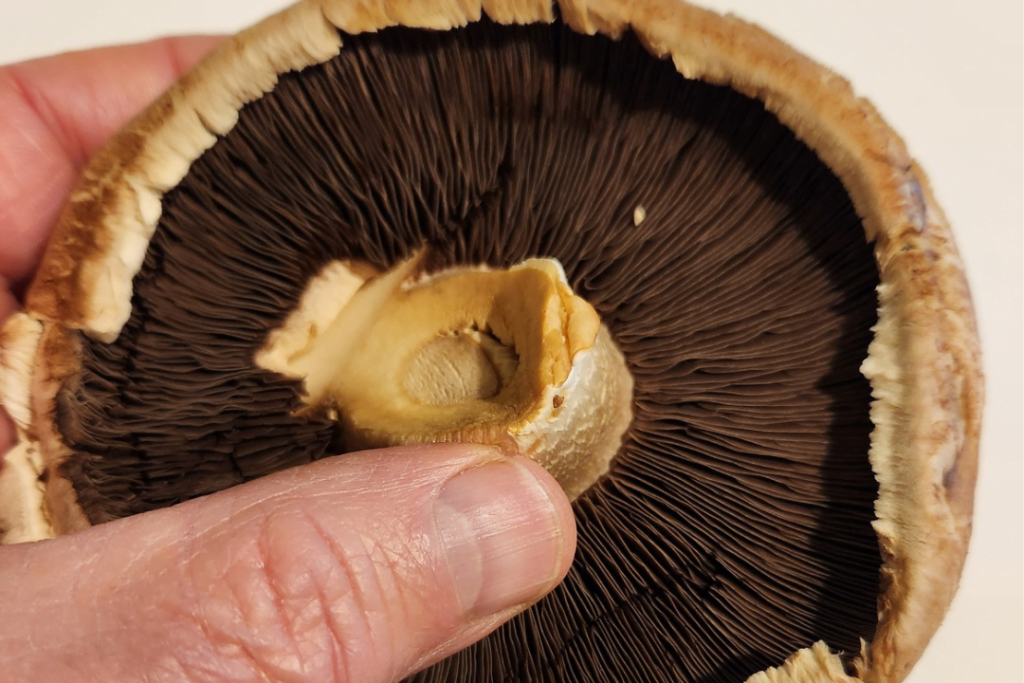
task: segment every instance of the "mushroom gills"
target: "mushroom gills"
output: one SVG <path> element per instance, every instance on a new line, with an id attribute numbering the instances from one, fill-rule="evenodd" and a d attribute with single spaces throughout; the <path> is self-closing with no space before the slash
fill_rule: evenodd
<path id="1" fill-rule="evenodd" d="M 424 274 L 484 266 L 498 273 L 534 258 L 557 259 L 574 294 L 591 305 L 621 354 L 633 382 L 632 421 L 607 472 L 576 498 L 579 550 L 568 579 L 547 598 L 473 647 L 415 676 L 418 681 L 741 681 L 822 639 L 849 663 L 875 632 L 881 558 L 872 524 L 878 489 L 868 460 L 870 387 L 860 371 L 876 319 L 878 272 L 860 220 L 840 182 L 819 159 L 759 103 L 724 87 L 682 78 L 670 62 L 653 58 L 630 32 L 619 40 L 576 34 L 563 25 L 500 26 L 484 21 L 445 32 L 395 28 L 344 37 L 340 54 L 321 65 L 281 75 L 274 90 L 240 110 L 238 124 L 193 164 L 184 180 L 164 196 L 161 217 L 135 285 L 132 317 L 112 344 L 81 336 L 81 370 L 59 387 L 57 418 L 71 456 L 61 467 L 92 524 L 158 508 L 334 454 L 338 424 L 326 410 L 308 410 L 303 379 L 254 364 L 273 330 L 284 330 L 317 278 L 327 272 L 357 292 L 373 273 L 390 273 L 425 245 Z"/>
<path id="2" fill-rule="evenodd" d="M 360 279 L 345 263 L 331 263 L 310 283 L 295 314 L 268 336 L 268 344 L 256 355 L 259 366 L 303 381 L 307 410 L 320 408 L 339 421 L 340 437 L 333 442 L 338 452 L 407 444 L 459 441 L 500 445 L 535 459 L 552 473 L 573 500 L 606 473 L 631 419 L 632 382 L 622 356 L 592 306 L 571 292 L 561 265 L 553 259 L 531 259 L 503 270 L 461 267 L 422 276 L 422 253 L 355 287 Z"/>

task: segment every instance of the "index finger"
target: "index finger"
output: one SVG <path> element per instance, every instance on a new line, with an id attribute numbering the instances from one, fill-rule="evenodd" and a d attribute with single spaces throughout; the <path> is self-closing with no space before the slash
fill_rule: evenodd
<path id="1" fill-rule="evenodd" d="M 12 285 L 26 281 L 36 267 L 52 225 L 79 172 L 100 145 L 215 46 L 222 38 L 207 36 L 165 38 L 147 43 L 76 52 L 0 67 L 0 191 L 0 292 L 5 282 Z"/>

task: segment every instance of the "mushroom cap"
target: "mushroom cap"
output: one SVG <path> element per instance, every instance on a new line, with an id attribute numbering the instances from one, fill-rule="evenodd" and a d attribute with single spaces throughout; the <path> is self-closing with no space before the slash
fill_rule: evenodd
<path id="1" fill-rule="evenodd" d="M 83 382 L 81 369 L 98 358 L 122 355 L 151 272 L 164 254 L 151 246 L 184 214 L 215 215 L 201 199 L 177 188 L 189 177 L 217 178 L 235 161 L 244 166 L 259 160 L 217 158 L 217 149 L 247 130 L 240 118 L 271 120 L 274 98 L 285 92 L 314 98 L 290 72 L 321 73 L 349 52 L 414 61 L 423 53 L 402 43 L 403 36 L 438 50 L 463 38 L 431 33 L 362 35 L 399 25 L 412 29 L 448 29 L 472 24 L 485 49 L 498 49 L 490 36 L 511 34 L 510 25 L 565 24 L 582 54 L 592 45 L 601 57 L 631 59 L 638 41 L 655 58 L 667 58 L 683 78 L 703 82 L 711 102 L 728 109 L 741 95 L 759 100 L 783 127 L 721 126 L 751 146 L 763 138 L 782 146 L 787 128 L 839 179 L 853 211 L 817 217 L 819 231 L 858 216 L 874 257 L 875 271 L 853 273 L 841 293 L 869 290 L 877 278 L 877 317 L 872 326 L 863 372 L 871 386 L 869 463 L 878 489 L 865 488 L 864 473 L 843 470 L 836 479 L 850 478 L 852 497 L 874 499 L 872 527 L 880 550 L 877 621 L 855 660 L 849 643 L 799 644 L 789 661 L 750 680 L 901 680 L 916 662 L 952 599 L 969 541 L 983 387 L 973 309 L 951 232 L 922 171 L 869 103 L 855 96 L 846 82 L 752 25 L 670 0 L 545 3 L 522 1 L 475 3 L 307 0 L 232 38 L 121 132 L 94 158 L 61 216 L 22 313 L 4 327 L 2 400 L 18 423 L 20 444 L 6 455 L 0 483 L 0 522 L 25 534 L 20 540 L 80 529 L 105 517 L 83 509 L 99 502 L 72 487 L 71 457 L 84 446 L 74 442 L 95 406 L 71 401 L 68 388 L 113 381 L 94 372 Z M 598 679 L 624 665 L 605 653 L 588 660 L 578 649 L 613 650 L 628 622 L 600 631 L 601 605 L 623 603 L 609 572 L 630 573 L 626 558 L 588 556 L 585 543 L 577 564 L 584 564 L 560 590 L 570 602 L 544 602 L 495 636 L 510 648 L 521 647 L 533 618 L 561 631 L 561 646 L 535 643 L 524 677 L 570 668 L 579 680 Z M 673 590 L 700 590 L 696 600 L 744 634 L 761 628 L 716 598 L 736 587 L 688 581 L 671 558 L 646 555 L 639 559 L 667 571 L 638 580 L 632 601 L 670 599 Z M 617 533 L 602 524 L 617 513 L 603 502 L 656 495 L 643 481 L 613 474 L 597 492 L 576 502 L 581 526 Z M 612 323 L 632 313 L 671 324 L 671 312 L 643 310 L 634 302 L 601 301 L 601 284 L 616 277 L 593 263 L 574 274 L 586 298 Z M 686 568 L 696 576 L 726 581 L 745 571 L 772 575 L 774 558 L 748 558 L 749 568 L 722 567 L 718 548 L 708 548 Z M 659 232 L 657 197 L 638 197 L 622 210 L 622 225 L 671 243 L 671 233 Z M 385 266 L 420 245 L 403 243 L 403 226 L 371 225 L 382 237 L 375 253 L 362 244 L 364 256 Z M 714 668 L 713 663 L 645 654 L 633 665 L 654 676 Z M 461 658 L 419 675 L 430 681 L 495 655 L 491 640 Z M 685 637 L 667 615 L 662 623 L 633 624 L 682 649 Z M 259 403 L 297 396 L 300 388 L 247 384 Z M 652 138 L 667 120 L 661 102 L 642 101 Z M 289 435 L 293 444 L 316 441 L 330 427 L 324 419 Z M 544 39 L 517 28 L 509 49 L 538 50 Z M 112 424 L 103 435 L 113 442 L 132 438 L 133 424 Z M 674 418 L 654 412 L 646 424 L 635 424 L 630 439 L 642 441 L 643 429 Z M 618 540 L 641 555 L 657 548 L 637 536 Z M 628 359 L 640 327 L 630 336 L 610 325 Z M 651 271 L 671 269 L 654 248 L 643 253 Z M 685 471 L 690 478 L 723 476 L 699 461 Z M 869 554 L 858 531 L 850 529 L 852 552 L 862 559 Z M 658 359 L 654 354 L 631 361 L 635 378 Z M 462 243 L 455 238 L 439 259 L 457 262 Z M 792 181 L 813 183 L 824 195 L 832 192 L 826 179 L 812 176 Z M 685 430 L 660 445 L 686 451 Z M 556 235 L 539 240 L 551 251 L 570 248 Z M 207 344 L 217 345 L 225 333 L 212 322 Z M 706 185 L 733 181 L 705 168 Z M 281 208 L 248 196 L 270 218 Z M 733 677 L 745 664 L 732 660 L 719 674 Z M 863 615 L 835 614 L 836 622 L 853 621 L 862 629 Z M 210 487 L 237 482 L 210 471 Z M 864 596 L 864 587 L 837 585 L 835 591 Z M 762 183 L 782 195 L 793 190 L 763 177 Z M 675 616 L 705 628 L 702 613 Z M 741 467 L 728 473 L 736 482 L 751 486 Z M 820 503 L 844 505 L 835 488 Z M 398 185 L 380 189 L 375 198 L 394 198 Z M 254 226 L 244 239 L 257 243 L 265 234 Z M 544 88 L 526 72 L 517 75 L 530 87 Z M 660 481 L 674 493 L 690 482 Z M 500 261 L 507 255 L 492 241 L 492 259 Z M 699 514 L 690 520 L 697 537 L 703 532 Z M 759 491 L 745 489 L 735 495 L 759 498 Z M 33 481 L 32 474 L 49 476 L 44 487 Z M 847 648 L 845 661 L 827 649 Z M 393 148 L 402 166 L 416 166 Z M 122 397 L 129 403 L 145 398 L 135 394 Z M 759 667 L 766 655 L 750 652 Z M 600 69 L 582 57 L 575 64 Z M 653 465 L 647 476 L 666 476 Z M 836 437 L 858 441 L 853 431 Z M 570 603 L 577 613 L 557 612 Z M 175 502 L 175 491 L 158 503 Z M 363 131 L 369 141 L 381 131 Z M 715 123 L 707 111 L 702 125 Z M 851 252 L 850 241 L 835 244 Z"/>

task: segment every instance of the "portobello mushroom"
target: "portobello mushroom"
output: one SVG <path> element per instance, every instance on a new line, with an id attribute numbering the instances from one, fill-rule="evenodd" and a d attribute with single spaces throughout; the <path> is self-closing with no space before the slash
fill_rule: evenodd
<path id="1" fill-rule="evenodd" d="M 0 469 L 0 522 L 6 543 L 46 538 L 201 496 L 275 471 L 363 447 L 457 439 L 516 448 L 546 465 L 574 500 L 579 530 L 578 556 L 568 577 L 550 596 L 476 645 L 415 676 L 418 681 L 900 681 L 917 660 L 953 597 L 969 539 L 982 389 L 974 313 L 951 232 L 927 182 L 898 137 L 846 82 L 754 26 L 672 0 L 454 3 L 438 1 L 306 0 L 231 39 L 121 132 L 93 159 L 59 219 L 23 311 L 3 331 L 0 390 L 20 436 Z"/>

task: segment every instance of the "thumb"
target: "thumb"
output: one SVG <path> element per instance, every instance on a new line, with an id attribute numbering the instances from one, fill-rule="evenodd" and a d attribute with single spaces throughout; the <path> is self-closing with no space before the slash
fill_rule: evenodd
<path id="1" fill-rule="evenodd" d="M 45 542 L 0 549 L 0 601 L 5 617 L 0 625 L 0 655 L 6 679 L 46 681 L 191 681 L 386 682 L 396 680 L 475 641 L 554 587 L 566 574 L 576 545 L 572 510 L 557 483 L 537 464 L 482 447 L 447 445 L 357 453 L 321 461 L 185 504 L 99 526 L 82 533 Z"/>

